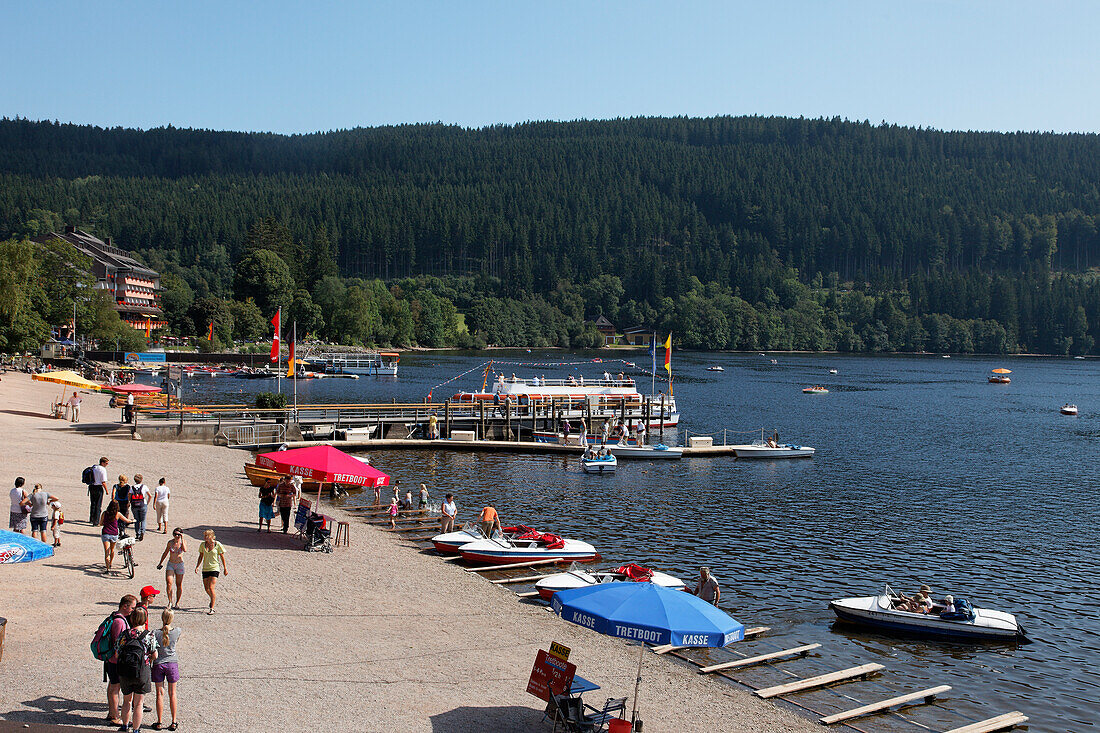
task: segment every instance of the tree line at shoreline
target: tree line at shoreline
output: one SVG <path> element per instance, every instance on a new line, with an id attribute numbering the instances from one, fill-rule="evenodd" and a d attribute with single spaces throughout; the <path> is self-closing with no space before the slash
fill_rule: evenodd
<path id="1" fill-rule="evenodd" d="M 1096 354 L 1100 337 L 1100 191 L 1100 139 L 1093 135 L 953 133 L 840 121 L 748 117 L 537 123 L 470 130 L 440 125 L 417 125 L 294 136 L 164 129 L 141 131 L 0 120 L 0 235 L 0 270 L 14 272 L 0 290 L 0 349 L 25 350 L 71 317 L 73 302 L 89 299 L 24 239 L 75 224 L 130 248 L 164 276 L 163 306 L 173 335 L 198 335 L 215 325 L 213 348 L 270 337 L 268 319 L 277 307 L 305 333 L 334 342 L 367 345 L 479 348 L 487 345 L 585 348 L 603 344 L 590 320 L 602 314 L 622 329 L 638 325 L 675 335 L 676 344 L 695 349 Z M 136 341 L 96 305 L 78 302 L 78 317 L 101 339 Z"/>

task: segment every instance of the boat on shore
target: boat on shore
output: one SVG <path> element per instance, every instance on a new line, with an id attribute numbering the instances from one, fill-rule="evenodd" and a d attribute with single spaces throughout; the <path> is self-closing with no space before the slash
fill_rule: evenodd
<path id="1" fill-rule="evenodd" d="M 614 473 L 617 469 L 617 458 L 613 455 L 586 457 L 581 457 L 582 469 L 585 473 L 592 474 L 607 474 Z"/>
<path id="2" fill-rule="evenodd" d="M 1074 416 L 1078 415 L 1078 409 L 1075 404 L 1065 403 L 1060 409 L 1061 414 L 1066 415 Z"/>
<path id="3" fill-rule="evenodd" d="M 1026 633 L 1013 614 L 989 609 L 973 608 L 963 599 L 956 599 L 956 608 L 961 608 L 958 612 L 951 614 L 918 613 L 899 610 L 895 606 L 901 599 L 887 584 L 882 594 L 872 596 L 838 599 L 830 602 L 829 607 L 837 616 L 840 621 L 868 627 L 883 631 L 962 640 L 985 641 L 1026 641 Z"/>
<path id="4" fill-rule="evenodd" d="M 644 459 L 660 459 L 677 460 L 682 457 L 683 449 L 678 447 L 671 447 L 663 444 L 647 445 L 614 444 L 610 443 L 606 446 L 616 458 Z"/>
<path id="5" fill-rule="evenodd" d="M 828 394 L 829 390 L 822 386 L 815 385 L 815 386 L 806 387 L 801 390 L 805 394 Z"/>
<path id="6" fill-rule="evenodd" d="M 459 549 L 459 553 L 464 560 L 477 564 L 507 564 L 527 562 L 548 559 L 568 559 L 578 561 L 594 560 L 600 556 L 592 544 L 577 540 L 563 538 L 557 535 L 532 531 L 512 538 L 500 538 L 482 539 L 463 545 Z"/>
<path id="7" fill-rule="evenodd" d="M 487 539 L 479 522 L 469 522 L 459 530 L 434 536 L 431 541 L 436 550 L 442 554 L 457 555 L 462 546 L 478 540 Z M 502 537 L 510 539 L 516 536 L 527 534 L 536 531 L 532 528 L 523 525 L 503 526 L 503 535 L 499 531 L 494 533 L 494 537 Z"/>
<path id="8" fill-rule="evenodd" d="M 571 567 L 567 572 L 549 575 L 539 580 L 534 586 L 540 597 L 549 601 L 558 591 L 612 582 L 649 582 L 671 589 L 686 590 L 684 582 L 679 578 L 631 563 L 614 569 L 589 571 Z"/>

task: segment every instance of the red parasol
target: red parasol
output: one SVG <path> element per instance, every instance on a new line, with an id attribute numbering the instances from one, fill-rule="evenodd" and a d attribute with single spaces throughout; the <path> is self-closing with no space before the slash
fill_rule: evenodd
<path id="1" fill-rule="evenodd" d="M 259 454 L 256 459 L 257 465 L 274 470 L 279 473 L 294 475 L 324 483 L 335 483 L 347 485 L 377 487 L 389 485 L 389 476 L 364 462 L 329 445 L 325 445 Z"/>
<path id="2" fill-rule="evenodd" d="M 162 392 L 160 388 L 152 386 L 137 384 L 129 384 L 125 385 L 110 386 L 109 389 L 115 393 L 124 394 L 149 394 Z"/>

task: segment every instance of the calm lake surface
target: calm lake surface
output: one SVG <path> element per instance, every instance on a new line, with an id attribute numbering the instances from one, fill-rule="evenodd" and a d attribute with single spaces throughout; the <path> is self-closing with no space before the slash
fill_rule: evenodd
<path id="1" fill-rule="evenodd" d="M 594 543 L 610 565 L 631 560 L 692 579 L 699 565 L 709 565 L 723 586 L 722 605 L 743 623 L 773 628 L 767 638 L 744 645 L 755 654 L 819 641 L 820 654 L 737 675 L 754 686 L 790 681 L 785 669 L 804 677 L 872 661 L 887 665 L 882 677 L 796 698 L 816 711 L 833 712 L 874 700 L 941 684 L 954 687 L 939 703 L 857 723 L 867 730 L 940 730 L 1017 709 L 1031 716 L 1031 731 L 1092 730 L 1100 718 L 1100 599 L 1096 584 L 1100 539 L 1100 361 L 1047 358 L 850 357 L 831 355 L 676 354 L 673 362 L 682 429 L 703 433 L 778 429 L 783 440 L 817 447 L 813 460 L 761 461 L 698 458 L 672 462 L 622 462 L 615 476 L 584 476 L 575 457 L 375 451 L 371 460 L 410 488 L 425 480 L 436 500 L 446 491 L 456 492 L 462 521 L 492 502 L 504 517 Z M 1034 643 L 1026 645 L 965 645 L 888 637 L 835 626 L 829 599 L 877 593 L 885 582 L 911 592 L 925 582 L 937 593 L 968 597 L 976 604 L 1019 614 Z M 327 380 L 298 383 L 301 402 L 420 401 L 432 387 L 487 360 L 485 354 L 446 352 L 403 355 L 398 379 Z M 228 402 L 272 385 L 242 380 L 195 378 L 187 385 L 194 402 Z M 594 377 L 617 364 L 600 351 L 607 364 L 536 368 L 502 365 L 508 374 Z M 597 354 L 492 352 L 496 360 L 561 362 L 590 359 Z M 435 400 L 481 386 L 480 369 L 434 392 Z M 985 378 L 994 366 L 1013 370 L 1011 385 L 989 385 Z M 800 388 L 817 382 L 831 389 L 828 395 L 804 396 Z M 1080 417 L 1061 416 L 1058 409 L 1066 400 L 1079 404 Z M 648 365 L 647 351 L 620 355 Z M 752 434 L 730 435 L 730 442 L 751 442 Z M 721 374 L 704 371 L 712 363 L 726 368 Z M 734 658 L 718 650 L 711 659 Z"/>

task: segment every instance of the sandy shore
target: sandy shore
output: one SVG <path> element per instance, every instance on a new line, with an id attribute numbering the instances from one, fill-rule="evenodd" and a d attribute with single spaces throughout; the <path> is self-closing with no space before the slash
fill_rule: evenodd
<path id="1" fill-rule="evenodd" d="M 164 591 L 164 574 L 154 568 L 167 538 L 153 533 L 136 546 L 137 577 L 105 574 L 98 529 L 89 525 L 86 491 L 79 480 L 82 469 L 106 454 L 111 475 L 141 473 L 150 484 L 163 475 L 173 489 L 170 523 L 185 529 L 190 551 L 182 606 L 175 623 L 181 630 L 180 730 L 301 730 L 311 726 L 358 731 L 544 731 L 541 702 L 524 691 L 535 654 L 554 640 L 569 646 L 579 673 L 603 687 L 585 699 L 632 695 L 638 649 L 560 621 L 546 610 L 517 603 L 511 592 L 353 519 L 351 545 L 331 555 L 302 552 L 290 535 L 255 533 L 256 493 L 243 476 L 244 453 L 212 446 L 148 443 L 83 435 L 44 414 L 61 387 L 31 381 L 27 375 L 7 374 L 0 383 L 0 427 L 6 444 L 5 490 L 19 474 L 62 498 L 67 520 L 62 546 L 51 560 L 0 568 L 0 615 L 8 619 L 0 677 L 0 717 L 10 721 L 103 727 L 106 704 L 100 664 L 92 658 L 88 645 L 95 629 L 122 596 L 150 583 Z M 638 706 L 647 731 L 700 730 L 776 731 L 820 729 L 810 721 L 662 658 L 647 654 Z M 208 617 L 200 577 L 191 572 L 203 529 L 212 528 L 226 548 L 230 574 L 219 582 L 218 613 Z M 83 423 L 118 420 L 104 395 L 85 394 Z M 414 486 L 418 476 L 397 476 Z"/>

